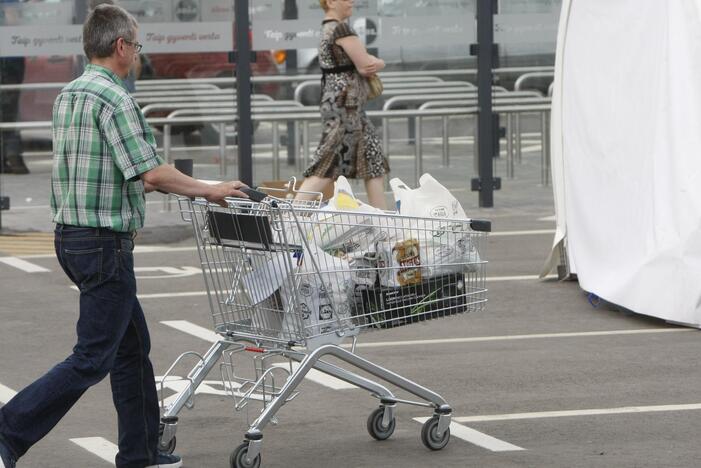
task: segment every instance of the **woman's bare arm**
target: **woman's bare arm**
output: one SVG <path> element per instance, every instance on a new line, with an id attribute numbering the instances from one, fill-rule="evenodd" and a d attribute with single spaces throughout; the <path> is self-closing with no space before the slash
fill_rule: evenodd
<path id="1" fill-rule="evenodd" d="M 337 40 L 336 44 L 342 47 L 353 63 L 360 74 L 364 76 L 370 76 L 382 70 L 385 66 L 384 61 L 367 53 L 367 50 L 358 37 L 353 35 L 344 37 Z"/>

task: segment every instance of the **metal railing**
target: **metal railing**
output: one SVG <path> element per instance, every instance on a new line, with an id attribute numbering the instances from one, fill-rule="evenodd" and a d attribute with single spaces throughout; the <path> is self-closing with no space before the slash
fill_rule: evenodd
<path id="1" fill-rule="evenodd" d="M 550 105 L 550 98 L 543 97 L 538 93 L 532 93 L 532 96 L 514 96 L 529 93 L 525 92 L 512 92 L 500 94 L 494 96 L 494 104 L 500 106 L 523 106 L 536 105 L 541 104 Z M 514 159 L 515 155 L 514 142 L 515 138 L 519 143 L 517 147 L 518 151 L 517 158 L 521 161 L 521 147 L 520 142 L 521 138 L 521 134 L 515 134 L 512 122 L 513 118 L 511 113 L 506 115 L 506 133 L 505 137 L 507 158 L 506 171 L 507 178 L 514 178 Z M 428 101 L 421 105 L 418 109 L 440 108 L 461 107 L 477 105 L 477 97 L 469 99 L 443 100 Z M 443 157 L 443 162 L 445 166 L 449 166 L 449 154 L 448 117 L 442 117 Z M 542 153 L 546 152 L 546 133 L 541 127 L 541 137 Z M 548 181 L 542 180 L 541 181 L 545 186 Z"/>
<path id="2" fill-rule="evenodd" d="M 514 90 L 516 91 L 521 90 L 525 88 L 525 84 L 530 80 L 542 78 L 554 78 L 554 71 L 545 72 L 544 71 L 540 72 L 534 72 L 526 73 L 522 75 L 517 78 L 514 84 Z"/>
<path id="3" fill-rule="evenodd" d="M 417 118 L 415 122 L 417 139 L 415 150 L 414 172 L 416 184 L 423 169 L 423 156 L 421 132 L 421 119 L 416 117 L 435 117 L 469 115 L 475 115 L 478 111 L 478 107 L 462 107 L 460 108 L 426 109 L 420 110 L 412 109 L 384 111 L 367 111 L 368 116 L 384 119 L 393 118 Z M 232 113 L 220 115 L 177 117 L 156 117 L 148 118 L 147 122 L 153 126 L 164 126 L 164 141 L 173 126 L 200 124 L 234 124 L 237 119 L 236 115 Z M 284 112 L 274 113 L 255 112 L 251 117 L 255 121 L 278 123 L 291 121 L 303 124 L 305 137 L 303 141 L 304 163 L 308 161 L 309 134 L 308 127 L 310 121 L 319 119 L 318 112 L 300 112 L 296 108 L 293 113 Z M 548 133 L 547 124 L 551 105 L 496 105 L 493 112 L 504 114 L 541 113 L 544 124 L 544 133 Z M 45 129 L 51 128 L 51 121 L 25 122 L 0 123 L 0 130 Z M 549 178 L 549 144 L 542 157 L 542 179 L 547 182 Z M 279 167 L 279 141 L 273 139 L 273 158 L 278 160 L 273 163 L 273 167 Z M 389 159 L 389 140 L 384 143 Z M 223 166 L 223 173 L 226 174 L 226 162 Z"/>

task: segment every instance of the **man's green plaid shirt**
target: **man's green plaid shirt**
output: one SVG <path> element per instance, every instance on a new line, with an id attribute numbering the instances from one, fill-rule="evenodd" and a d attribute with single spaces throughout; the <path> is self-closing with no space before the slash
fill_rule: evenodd
<path id="1" fill-rule="evenodd" d="M 54 222 L 79 226 L 108 228 L 121 232 L 131 232 L 143 226 L 145 213 L 145 190 L 139 175 L 161 165 L 162 161 L 156 152 L 155 139 L 138 106 L 127 91 L 122 80 L 109 69 L 89 63 L 82 75 L 64 88 L 56 99 L 53 110 L 53 162 L 51 208 Z"/>

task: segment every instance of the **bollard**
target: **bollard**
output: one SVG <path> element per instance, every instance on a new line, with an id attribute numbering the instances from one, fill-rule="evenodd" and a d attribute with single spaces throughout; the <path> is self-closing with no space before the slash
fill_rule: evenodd
<path id="1" fill-rule="evenodd" d="M 413 127 L 415 129 L 414 133 L 415 137 L 415 176 L 414 185 L 418 186 L 420 176 L 423 170 L 422 157 L 422 119 L 420 116 L 415 118 Z"/>
<path id="2" fill-rule="evenodd" d="M 174 167 L 184 174 L 193 177 L 193 159 L 189 159 L 182 158 L 184 159 L 174 159 Z"/>
<path id="3" fill-rule="evenodd" d="M 227 171 L 226 156 L 226 142 L 225 123 L 223 122 L 219 124 L 219 146 L 220 168 L 220 174 L 223 178 L 225 176 Z"/>
<path id="4" fill-rule="evenodd" d="M 449 121 L 447 116 L 443 116 L 442 119 L 443 141 L 443 167 L 449 167 L 450 163 L 449 156 Z"/>
<path id="5" fill-rule="evenodd" d="M 506 116 L 506 151 L 507 155 L 506 162 L 506 174 L 508 178 L 513 179 L 514 177 L 514 159 L 513 136 L 513 114 L 509 113 Z"/>
<path id="6" fill-rule="evenodd" d="M 272 174 L 273 180 L 280 180 L 280 172 L 279 149 L 279 129 L 277 121 L 272 121 L 272 148 L 273 150 L 272 155 L 273 161 Z"/>

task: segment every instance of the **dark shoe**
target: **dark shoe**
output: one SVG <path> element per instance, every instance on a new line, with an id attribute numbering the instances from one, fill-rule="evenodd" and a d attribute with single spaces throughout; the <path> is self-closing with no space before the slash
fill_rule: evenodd
<path id="1" fill-rule="evenodd" d="M 11 167 L 12 173 L 18 175 L 27 174 L 30 172 L 21 157 L 6 159 L 5 163 Z"/>
<path id="2" fill-rule="evenodd" d="M 182 465 L 182 461 L 180 456 L 173 454 L 169 454 L 161 452 L 159 453 L 155 464 L 147 466 L 146 468 L 180 468 Z"/>
<path id="3" fill-rule="evenodd" d="M 10 452 L 8 448 L 0 441 L 0 468 L 16 468 L 16 462 L 13 456 Z"/>
<path id="4" fill-rule="evenodd" d="M 17 174 L 19 175 L 24 174 L 28 174 L 29 170 L 25 164 L 22 158 L 10 158 L 5 160 L 0 171 L 0 173 L 11 174 Z"/>

